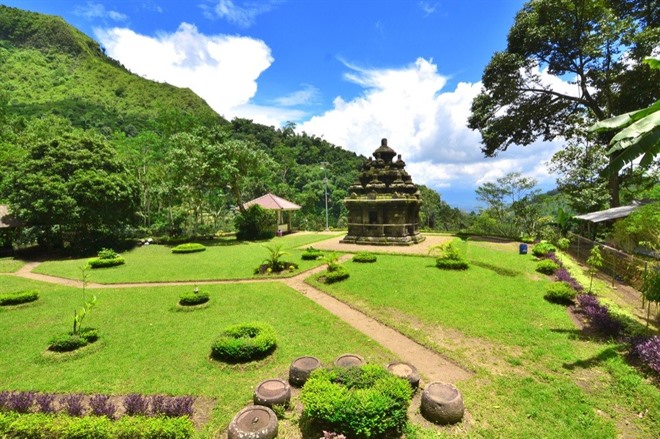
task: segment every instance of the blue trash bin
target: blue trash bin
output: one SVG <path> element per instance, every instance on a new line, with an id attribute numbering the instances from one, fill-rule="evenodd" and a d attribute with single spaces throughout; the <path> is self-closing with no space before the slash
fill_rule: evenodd
<path id="1" fill-rule="evenodd" d="M 519 254 L 527 254 L 528 250 L 528 245 L 524 243 L 521 243 L 519 246 Z"/>

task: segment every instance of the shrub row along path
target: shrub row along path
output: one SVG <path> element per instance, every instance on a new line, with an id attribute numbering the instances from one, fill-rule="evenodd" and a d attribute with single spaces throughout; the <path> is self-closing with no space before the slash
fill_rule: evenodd
<path id="1" fill-rule="evenodd" d="M 421 345 L 388 326 L 381 323 L 335 298 L 304 282 L 304 279 L 325 270 L 323 265 L 288 278 L 203 281 L 106 284 L 88 283 L 86 287 L 91 289 L 108 288 L 133 288 L 147 285 L 152 286 L 192 285 L 257 282 L 282 282 L 309 298 L 356 329 L 391 351 L 403 361 L 413 364 L 418 370 L 427 382 L 438 381 L 453 383 L 470 378 L 472 374 L 433 351 Z M 80 281 L 45 275 L 31 272 L 40 262 L 29 262 L 12 275 L 71 287 L 83 287 Z M 339 260 L 344 261 L 348 259 L 353 255 L 345 255 Z"/>

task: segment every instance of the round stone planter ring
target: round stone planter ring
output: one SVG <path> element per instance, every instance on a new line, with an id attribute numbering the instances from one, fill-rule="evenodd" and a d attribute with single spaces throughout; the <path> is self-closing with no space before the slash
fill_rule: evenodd
<path id="1" fill-rule="evenodd" d="M 461 393 L 453 384 L 438 382 L 433 382 L 426 386 L 422 394 L 421 405 L 421 414 L 428 420 L 434 423 L 443 425 L 456 423 L 462 420 L 464 412 L 464 405 Z"/>
<path id="2" fill-rule="evenodd" d="M 276 415 L 270 408 L 263 406 L 248 406 L 240 411 L 233 419 L 230 424 L 228 430 L 228 439 L 272 439 L 276 437 L 278 432 L 278 421 Z"/>
<path id="3" fill-rule="evenodd" d="M 401 378 L 408 380 L 414 390 L 419 387 L 420 375 L 417 370 L 416 367 L 409 363 L 401 362 L 392 362 L 394 363 L 389 363 L 386 367 L 392 374 Z"/>
<path id="4" fill-rule="evenodd" d="M 256 388 L 254 393 L 253 400 L 255 405 L 266 406 L 271 408 L 275 405 L 279 405 L 288 406 L 291 396 L 291 388 L 286 382 L 280 379 L 269 379 L 261 382 Z"/>
<path id="5" fill-rule="evenodd" d="M 355 367 L 360 366 L 366 364 L 365 360 L 360 356 L 356 354 L 344 354 L 339 356 L 334 360 L 333 364 L 338 367 Z"/>
<path id="6" fill-rule="evenodd" d="M 303 386 L 312 372 L 321 366 L 321 362 L 318 358 L 311 356 L 304 356 L 296 359 L 292 362 L 289 371 L 289 383 L 294 386 L 299 387 Z"/>

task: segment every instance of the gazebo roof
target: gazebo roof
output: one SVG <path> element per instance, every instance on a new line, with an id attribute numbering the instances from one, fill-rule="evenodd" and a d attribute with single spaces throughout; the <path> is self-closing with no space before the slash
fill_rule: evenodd
<path id="1" fill-rule="evenodd" d="M 13 228 L 21 226 L 21 222 L 10 214 L 8 206 L 4 205 L 0 205 L 0 229 L 5 228 Z"/>
<path id="2" fill-rule="evenodd" d="M 604 210 L 592 212 L 591 213 L 575 216 L 575 218 L 595 223 L 626 217 L 643 204 L 644 203 L 635 202 L 631 205 L 622 206 Z"/>
<path id="3" fill-rule="evenodd" d="M 302 207 L 298 205 L 287 200 L 277 196 L 271 193 L 267 193 L 267 194 L 247 202 L 243 205 L 246 209 L 255 204 L 259 205 L 263 208 L 267 210 L 280 210 L 287 211 L 298 210 Z"/>

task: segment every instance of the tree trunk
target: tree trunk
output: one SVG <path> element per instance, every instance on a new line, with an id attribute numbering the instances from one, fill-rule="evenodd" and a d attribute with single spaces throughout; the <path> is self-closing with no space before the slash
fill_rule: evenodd
<path id="1" fill-rule="evenodd" d="M 608 178 L 608 187 L 610 194 L 610 207 L 612 208 L 620 206 L 619 176 L 617 171 L 610 170 Z M 615 158 L 615 155 L 609 155 L 610 169 Z"/>

